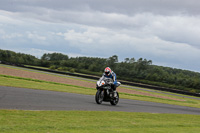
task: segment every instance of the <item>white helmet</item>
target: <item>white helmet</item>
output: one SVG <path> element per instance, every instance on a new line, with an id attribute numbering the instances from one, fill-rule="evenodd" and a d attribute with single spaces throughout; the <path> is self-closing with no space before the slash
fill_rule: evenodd
<path id="1" fill-rule="evenodd" d="M 112 72 L 112 70 L 108 67 L 106 67 L 104 71 L 104 72 L 108 77 Z"/>

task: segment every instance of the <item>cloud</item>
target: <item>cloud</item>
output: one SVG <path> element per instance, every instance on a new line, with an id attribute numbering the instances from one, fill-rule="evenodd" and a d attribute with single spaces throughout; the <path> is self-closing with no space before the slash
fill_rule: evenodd
<path id="1" fill-rule="evenodd" d="M 160 38 L 166 41 L 168 41 L 180 43 L 185 43 L 192 46 L 199 48 L 200 48 L 200 44 L 197 42 L 200 42 L 200 38 L 196 35 L 200 34 L 200 17 L 188 16 L 172 16 L 168 17 L 164 16 L 158 16 L 158 17 L 154 19 L 154 20 L 149 27 L 151 28 L 149 30 L 154 34 Z"/>
<path id="2" fill-rule="evenodd" d="M 120 33 L 115 31 L 116 30 L 111 30 L 103 28 L 85 27 L 84 29 L 82 26 L 81 31 L 70 30 L 64 33 L 59 33 L 57 34 L 63 36 L 66 40 L 70 42 L 70 46 L 81 50 L 83 54 L 92 54 L 105 55 L 110 56 L 111 53 L 119 55 L 124 57 L 125 58 L 126 56 L 130 56 L 134 57 L 134 53 L 136 53 L 148 57 L 159 57 L 164 59 L 173 60 L 177 60 L 185 62 L 185 60 L 189 60 L 191 57 L 195 59 L 200 56 L 199 51 L 200 53 L 200 50 L 197 49 L 189 45 L 190 44 L 168 41 L 169 40 L 164 40 L 158 37 L 151 34 L 150 34 L 146 37 L 144 36 L 140 37 L 131 36 L 131 34 Z"/>
<path id="3" fill-rule="evenodd" d="M 188 0 L 164 0 L 160 1 L 156 0 L 123 0 L 125 1 L 117 0 L 88 0 L 84 1 L 80 0 L 70 0 L 66 1 L 60 0 L 54 1 L 56 0 L 11 0 L 7 1 L 0 1 L 0 34 L 1 48 L 15 49 L 27 51 L 36 55 L 36 53 L 42 53 L 46 51 L 56 51 L 68 54 L 77 55 L 107 57 L 117 54 L 122 61 L 125 57 L 145 58 L 150 59 L 157 64 L 184 68 L 189 69 L 199 70 L 196 66 L 200 65 L 197 61 L 200 57 L 200 40 L 198 36 L 200 33 L 200 2 L 196 0 L 186 1 Z M 195 62 L 195 65 L 188 65 Z"/>
<path id="4" fill-rule="evenodd" d="M 143 37 L 148 36 L 156 36 L 163 40 L 168 41 L 180 43 L 186 43 L 193 46 L 198 48 L 200 47 L 198 42 L 200 41 L 199 37 L 195 35 L 200 34 L 200 18 L 192 16 L 184 15 L 169 16 L 157 15 L 150 13 L 139 13 L 132 16 L 126 14 L 108 13 L 95 11 L 91 12 L 70 11 L 68 10 L 60 11 L 48 9 L 49 10 L 41 9 L 42 15 L 40 14 L 26 13 L 18 14 L 18 17 L 26 16 L 28 21 L 30 16 L 32 20 L 34 17 L 37 23 L 53 23 L 69 25 L 73 23 L 77 25 L 75 27 L 79 26 L 98 27 L 114 30 L 121 32 L 127 32 L 124 34 L 129 34 L 129 33 L 133 36 Z M 93 41 L 88 38 L 81 39 L 79 35 L 79 40 L 91 42 Z M 42 38 L 37 37 L 37 39 L 44 39 L 44 35 Z M 42 20 L 46 22 L 37 22 Z M 75 29 L 69 29 L 72 31 Z M 69 34 L 68 37 L 69 39 Z"/>
<path id="5" fill-rule="evenodd" d="M 44 36 L 39 35 L 37 32 L 32 32 L 34 33 L 30 32 L 27 32 L 27 37 L 30 39 L 34 40 L 38 40 L 45 41 L 46 39 L 46 37 Z"/>
<path id="6" fill-rule="evenodd" d="M 31 10 L 36 7 L 57 10 L 62 10 L 62 11 L 67 9 L 72 11 L 76 10 L 77 11 L 96 11 L 110 13 L 114 12 L 118 14 L 127 14 L 132 15 L 136 13 L 150 12 L 154 14 L 172 15 L 177 14 L 189 14 L 198 15 L 200 12 L 200 2 L 197 0 L 189 0 L 191 1 L 185 0 L 161 0 L 163 1 L 157 0 L 122 0 L 124 1 L 118 0 L 86 0 L 66 0 L 68 1 L 60 0 L 27 0 L 9 0 L 5 1 L 0 1 L 0 8 L 6 10 L 11 11 L 15 11 L 26 12 Z"/>
<path id="7" fill-rule="evenodd" d="M 5 33 L 3 36 L 0 37 L 3 39 L 9 39 L 16 38 L 23 37 L 23 35 L 19 33 L 13 33 L 9 34 L 6 35 Z"/>

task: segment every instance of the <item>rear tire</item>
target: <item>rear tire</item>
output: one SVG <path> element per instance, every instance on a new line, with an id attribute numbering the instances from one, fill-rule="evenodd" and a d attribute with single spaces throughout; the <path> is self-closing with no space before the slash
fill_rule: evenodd
<path id="1" fill-rule="evenodd" d="M 97 104 L 101 104 L 103 100 L 104 96 L 103 92 L 104 94 L 104 92 L 99 90 L 96 92 L 95 99 L 95 100 Z"/>
<path id="2" fill-rule="evenodd" d="M 117 97 L 110 101 L 111 105 L 117 105 L 119 101 L 119 95 L 117 91 Z"/>

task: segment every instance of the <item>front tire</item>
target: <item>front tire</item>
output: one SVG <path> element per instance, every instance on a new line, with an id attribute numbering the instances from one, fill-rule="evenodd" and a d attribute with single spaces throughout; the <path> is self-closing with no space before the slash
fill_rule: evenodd
<path id="1" fill-rule="evenodd" d="M 104 96 L 104 92 L 100 90 L 99 89 L 96 93 L 95 98 L 95 100 L 97 104 L 101 104 L 103 100 Z"/>
<path id="2" fill-rule="evenodd" d="M 119 101 L 119 95 L 117 91 L 117 97 L 110 101 L 111 105 L 117 105 Z"/>

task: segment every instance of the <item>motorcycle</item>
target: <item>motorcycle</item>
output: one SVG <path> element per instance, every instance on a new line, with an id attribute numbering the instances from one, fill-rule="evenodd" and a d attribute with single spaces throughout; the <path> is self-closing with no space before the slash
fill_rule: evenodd
<path id="1" fill-rule="evenodd" d="M 102 78 L 98 81 L 97 82 L 97 91 L 95 97 L 96 102 L 97 104 L 101 104 L 103 101 L 106 102 L 110 102 L 112 106 L 113 105 L 117 105 L 119 101 L 119 95 L 117 91 L 115 92 L 117 93 L 114 93 L 112 88 L 113 82 L 114 81 L 110 78 L 102 77 L 104 78 Z M 121 83 L 119 82 L 117 82 L 117 87 L 120 86 Z"/>

